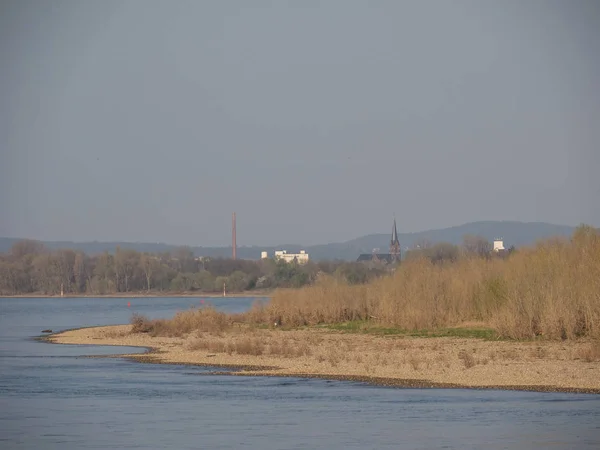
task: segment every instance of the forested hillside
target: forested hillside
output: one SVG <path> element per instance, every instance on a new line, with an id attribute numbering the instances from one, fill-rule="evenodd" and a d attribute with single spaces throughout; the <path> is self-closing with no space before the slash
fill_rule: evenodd
<path id="1" fill-rule="evenodd" d="M 503 238 L 506 247 L 532 245 L 539 240 L 555 236 L 571 236 L 575 227 L 536 222 L 529 223 L 506 221 L 485 221 L 468 223 L 453 227 L 410 233 L 399 233 L 398 237 L 403 251 L 419 245 L 431 245 L 442 242 L 460 245 L 465 235 L 476 235 L 491 241 L 496 238 Z M 307 251 L 313 261 L 341 259 L 354 262 L 361 253 L 371 253 L 373 249 L 379 248 L 381 252 L 386 252 L 389 245 L 391 230 L 390 226 L 390 232 L 366 235 L 346 242 L 304 246 L 299 243 L 282 243 L 276 246 L 238 246 L 237 253 L 238 258 L 258 260 L 262 251 L 268 251 L 271 256 L 275 250 L 285 249 L 289 252 L 296 252 L 302 249 Z M 56 241 L 42 243 L 50 249 L 58 249 L 67 248 L 92 255 L 105 252 L 114 253 L 116 248 L 136 250 L 137 252 L 154 253 L 172 252 L 177 250 L 177 246 L 164 243 L 114 242 L 81 242 Z M 232 254 L 231 247 L 222 247 L 190 246 L 195 256 L 227 258 Z M 0 252 L 8 252 L 13 244 L 21 240 L 13 238 L 0 238 Z"/>

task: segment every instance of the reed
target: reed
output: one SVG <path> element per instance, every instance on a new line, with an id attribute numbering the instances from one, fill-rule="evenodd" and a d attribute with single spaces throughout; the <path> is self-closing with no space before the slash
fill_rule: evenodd
<path id="1" fill-rule="evenodd" d="M 264 322 L 275 321 L 289 327 L 362 321 L 409 330 L 435 329 L 454 326 L 471 321 L 483 323 L 495 329 L 500 337 L 515 339 L 542 337 L 550 339 L 571 339 L 581 337 L 600 338 L 600 237 L 598 230 L 584 226 L 577 229 L 571 239 L 547 239 L 530 248 L 524 248 L 505 259 L 464 258 L 454 263 L 434 264 L 424 259 L 403 263 L 392 276 L 378 279 L 366 285 L 349 285 L 332 278 L 323 278 L 316 285 L 295 290 L 276 291 L 270 303 L 253 315 Z"/>
<path id="2" fill-rule="evenodd" d="M 366 326 L 392 327 L 403 330 L 438 330 L 470 323 L 477 323 L 494 329 L 498 337 L 513 339 L 543 338 L 553 340 L 587 337 L 596 340 L 600 339 L 600 235 L 597 229 L 581 225 L 570 239 L 549 239 L 529 248 L 523 248 L 506 258 L 488 258 L 464 257 L 455 262 L 435 264 L 425 258 L 403 262 L 393 275 L 379 278 L 364 285 L 349 285 L 338 278 L 322 276 L 314 285 L 298 289 L 277 290 L 268 303 L 256 303 L 248 313 L 232 315 L 219 312 L 210 306 L 177 313 L 173 319 L 152 321 L 138 316 L 132 318 L 132 331 L 169 336 L 182 336 L 193 331 L 224 332 L 241 323 L 246 325 L 290 328 L 323 324 L 361 323 Z M 246 349 L 241 345 L 237 352 L 263 352 L 255 344 Z"/>
<path id="3" fill-rule="evenodd" d="M 192 308 L 188 310 L 177 312 L 173 318 L 169 319 L 157 319 L 151 320 L 142 315 L 134 314 L 130 320 L 132 333 L 148 333 L 153 336 L 159 336 L 180 337 L 196 331 L 207 332 L 223 332 L 233 327 L 237 316 L 218 311 L 210 305 L 202 308 Z"/>

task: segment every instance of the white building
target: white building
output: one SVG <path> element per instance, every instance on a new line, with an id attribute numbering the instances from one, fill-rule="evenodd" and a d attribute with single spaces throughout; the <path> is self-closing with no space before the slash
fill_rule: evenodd
<path id="1" fill-rule="evenodd" d="M 503 250 L 505 250 L 502 239 L 495 239 L 493 245 L 493 251 L 496 252 Z"/>
<path id="2" fill-rule="evenodd" d="M 279 251 L 275 251 L 275 259 L 281 259 L 289 263 L 295 260 L 300 264 L 307 263 L 309 259 L 309 255 L 303 250 L 300 251 L 300 253 L 289 253 L 285 250 L 281 250 Z"/>

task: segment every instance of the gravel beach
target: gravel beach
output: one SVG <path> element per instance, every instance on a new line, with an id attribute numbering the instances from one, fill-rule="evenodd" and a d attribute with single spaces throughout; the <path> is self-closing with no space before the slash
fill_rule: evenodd
<path id="1" fill-rule="evenodd" d="M 215 367 L 215 373 L 232 375 L 281 376 L 296 376 L 359 381 L 388 386 L 409 387 L 433 387 L 507 389 L 542 391 L 600 393 L 600 362 L 595 355 L 595 348 L 591 342 L 535 342 L 487 341 L 478 339 L 448 338 L 389 337 L 317 329 L 297 330 L 247 329 L 230 332 L 193 334 L 183 337 L 155 337 L 142 333 L 130 334 L 131 325 L 121 325 L 71 330 L 49 336 L 45 340 L 61 344 L 87 344 L 142 347 L 149 349 L 147 353 L 118 356 L 150 363 L 202 365 Z"/>

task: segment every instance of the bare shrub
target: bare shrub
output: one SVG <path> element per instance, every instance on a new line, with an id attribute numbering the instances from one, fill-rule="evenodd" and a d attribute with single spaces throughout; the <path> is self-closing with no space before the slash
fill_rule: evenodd
<path id="1" fill-rule="evenodd" d="M 462 360 L 463 364 L 464 364 L 465 368 L 471 368 L 475 366 L 476 362 L 475 358 L 472 353 L 469 352 L 465 350 L 460 350 L 458 356 L 459 359 Z"/>
<path id="2" fill-rule="evenodd" d="M 234 320 L 234 316 L 218 311 L 211 306 L 199 308 L 193 308 L 189 310 L 177 312 L 173 318 L 169 319 L 158 319 L 152 320 L 140 315 L 134 314 L 131 319 L 132 329 L 132 333 L 149 333 L 153 336 L 159 336 L 180 337 L 196 331 L 218 333 L 231 329 Z"/>
<path id="3" fill-rule="evenodd" d="M 207 350 L 209 346 L 209 344 L 208 340 L 202 338 L 198 338 L 186 344 L 188 349 L 193 351 L 198 350 Z"/>
<path id="4" fill-rule="evenodd" d="M 576 357 L 583 360 L 587 362 L 591 362 L 600 361 L 600 341 L 596 341 L 586 345 L 586 346 L 580 349 L 576 353 Z"/>
<path id="5" fill-rule="evenodd" d="M 131 316 L 130 322 L 132 326 L 131 329 L 131 333 L 147 333 L 152 331 L 153 326 L 153 322 L 145 316 L 135 313 Z"/>
<path id="6" fill-rule="evenodd" d="M 413 369 L 413 370 L 418 371 L 421 363 L 421 360 L 414 355 L 412 355 L 408 358 L 408 362 Z"/>
<path id="7" fill-rule="evenodd" d="M 265 346 L 261 340 L 256 338 L 250 339 L 244 339 L 240 341 L 235 343 L 235 352 L 239 354 L 248 355 L 259 356 L 265 354 Z"/>
<path id="8" fill-rule="evenodd" d="M 307 344 L 303 342 L 296 344 L 289 340 L 281 340 L 283 341 L 271 343 L 269 346 L 268 353 L 272 355 L 278 356 L 282 356 L 287 358 L 291 358 L 304 356 L 308 356 L 312 353 L 310 348 Z"/>
<path id="9" fill-rule="evenodd" d="M 297 357 L 304 356 L 309 356 L 312 354 L 312 350 L 310 346 L 306 343 L 299 343 L 295 348 L 295 355 L 293 355 Z"/>
<path id="10" fill-rule="evenodd" d="M 255 300 L 252 305 L 249 311 L 240 316 L 240 319 L 250 323 L 264 323 L 268 321 L 271 323 L 266 311 L 264 302 L 259 300 Z"/>
<path id="11" fill-rule="evenodd" d="M 131 331 L 125 330 L 118 330 L 110 329 L 105 332 L 104 336 L 107 338 L 119 338 L 124 337 L 131 333 Z"/>
<path id="12" fill-rule="evenodd" d="M 404 261 L 392 275 L 378 278 L 364 285 L 351 285 L 335 277 L 322 277 L 314 285 L 298 289 L 277 290 L 267 304 L 257 303 L 246 313 L 229 315 L 208 307 L 179 312 L 170 320 L 150 320 L 142 316 L 132 317 L 132 333 L 146 332 L 154 336 L 183 336 L 197 330 L 218 333 L 229 332 L 234 326 L 247 328 L 252 325 L 294 327 L 323 324 L 350 323 L 355 325 L 355 331 L 377 325 L 404 330 L 432 330 L 456 326 L 465 322 L 482 323 L 494 328 L 500 337 L 514 339 L 530 339 L 538 337 L 553 340 L 587 338 L 600 339 L 600 233 L 594 228 L 582 226 L 575 231 L 571 239 L 548 239 L 528 248 L 522 248 L 505 258 L 469 256 L 465 254 L 453 263 L 435 263 L 423 258 Z M 394 347 L 400 349 L 408 347 L 399 339 Z M 320 336 L 309 338 L 319 340 Z"/>
<path id="13" fill-rule="evenodd" d="M 519 359 L 519 355 L 517 351 L 513 349 L 509 349 L 511 350 L 502 351 L 500 354 L 502 358 L 502 359 L 509 360 L 514 360 Z"/>
<path id="14" fill-rule="evenodd" d="M 547 357 L 549 353 L 547 348 L 539 346 L 535 347 L 537 348 L 531 349 L 530 354 L 531 357 L 543 359 Z"/>
<path id="15" fill-rule="evenodd" d="M 341 360 L 339 352 L 334 348 L 330 348 L 327 353 L 327 359 L 330 364 L 334 367 L 338 365 Z"/>
<path id="16" fill-rule="evenodd" d="M 483 323 L 494 328 L 501 338 L 528 339 L 539 337 L 555 340 L 585 337 L 600 338 L 600 235 L 597 230 L 585 226 L 577 229 L 571 239 L 548 239 L 528 248 L 522 248 L 505 258 L 462 256 L 454 263 L 435 264 L 422 258 L 403 262 L 391 276 L 379 278 L 365 285 L 350 285 L 332 277 L 325 277 L 315 285 L 299 289 L 277 290 L 271 300 L 256 317 L 280 318 L 286 326 L 297 326 L 358 321 L 365 325 L 374 323 L 406 330 L 436 329 L 455 326 L 465 322 Z"/>

